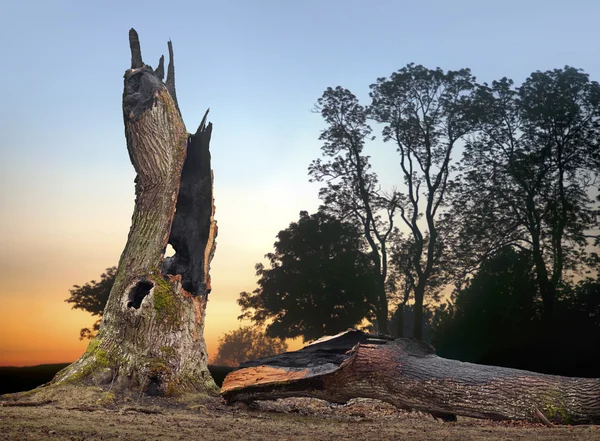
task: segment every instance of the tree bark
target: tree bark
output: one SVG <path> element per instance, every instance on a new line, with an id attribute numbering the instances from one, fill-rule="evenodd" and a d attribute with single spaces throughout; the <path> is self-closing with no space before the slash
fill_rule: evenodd
<path id="1" fill-rule="evenodd" d="M 378 275 L 377 292 L 377 308 L 375 309 L 375 313 L 377 328 L 377 332 L 384 334 L 389 334 L 388 327 L 388 309 L 387 296 L 385 288 L 385 281 L 386 277 L 383 275 Z"/>
<path id="2" fill-rule="evenodd" d="M 399 408 L 423 411 L 444 418 L 454 415 L 500 420 L 509 419 L 541 421 L 545 418 L 554 424 L 600 424 L 600 380 L 554 376 L 514 369 L 472 364 L 437 357 L 431 346 L 413 339 L 391 339 L 387 337 L 369 335 L 355 330 L 350 330 L 332 338 L 322 339 L 298 351 L 244 363 L 242 369 L 231 373 L 226 377 L 221 390 L 222 396 L 230 403 L 238 401 L 246 402 L 291 397 L 314 397 L 341 404 L 358 397 L 378 399 L 390 403 Z"/>
<path id="3" fill-rule="evenodd" d="M 415 302 L 414 307 L 414 316 L 413 333 L 413 337 L 418 340 L 422 340 L 423 336 L 423 306 L 425 291 L 425 285 L 423 281 L 420 281 L 415 288 L 414 295 Z"/>
<path id="4" fill-rule="evenodd" d="M 404 336 L 404 322 L 405 316 L 404 318 L 405 310 L 405 302 L 402 302 L 398 304 L 396 311 L 396 334 L 397 338 L 403 338 Z"/>
<path id="5" fill-rule="evenodd" d="M 206 114 L 194 136 L 188 134 L 179 110 L 175 90 L 173 51 L 169 41 L 169 63 L 166 82 L 162 82 L 164 74 L 164 56 L 155 70 L 143 63 L 137 32 L 131 28 L 129 35 L 132 58 L 131 68 L 124 74 L 123 112 L 128 152 L 137 174 L 135 179 L 136 199 L 128 240 L 119 262 L 116 278 L 105 309 L 99 332 L 80 359 L 57 374 L 49 386 L 76 385 L 107 385 L 111 391 L 162 396 L 176 396 L 186 393 L 214 393 L 218 390 L 207 368 L 207 353 L 203 333 L 207 297 L 210 290 L 210 263 L 215 249 L 216 225 L 214 218 L 213 187 L 209 147 L 212 125 L 206 123 Z M 164 253 L 169 242 L 177 253 L 163 262 Z"/>

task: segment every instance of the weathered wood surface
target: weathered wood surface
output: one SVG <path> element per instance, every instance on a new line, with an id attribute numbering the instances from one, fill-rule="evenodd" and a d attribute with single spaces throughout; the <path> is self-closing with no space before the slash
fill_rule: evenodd
<path id="1" fill-rule="evenodd" d="M 574 424 L 600 424 L 600 380 L 554 376 L 514 369 L 473 364 L 438 357 L 433 347 L 411 339 L 391 340 L 385 337 L 371 336 L 353 329 L 327 340 L 319 341 L 298 351 L 244 363 L 241 369 L 230 373 L 223 383 L 221 394 L 230 403 L 237 401 L 247 402 L 290 397 L 314 397 L 337 403 L 344 403 L 351 399 L 360 397 L 378 399 L 392 404 L 400 408 L 428 412 L 441 417 L 457 415 L 481 418 L 538 421 L 545 419 L 553 423 Z"/>
<path id="2" fill-rule="evenodd" d="M 128 240 L 119 262 L 115 282 L 108 301 L 98 335 L 90 343 L 86 352 L 80 359 L 57 374 L 50 386 L 79 385 L 110 385 L 111 392 L 173 396 L 191 392 L 215 393 L 217 389 L 207 369 L 207 352 L 203 335 L 205 310 L 210 287 L 210 263 L 215 249 L 216 225 L 214 218 L 213 185 L 209 146 L 213 126 L 204 118 L 194 135 L 187 133 L 176 98 L 172 44 L 168 42 L 169 58 L 166 83 L 164 81 L 164 56 L 155 70 L 143 62 L 138 34 L 132 29 L 129 34 L 131 53 L 131 67 L 124 74 L 123 113 L 128 153 L 137 174 L 135 180 L 136 200 Z M 165 251 L 170 242 L 176 255 L 163 261 Z"/>

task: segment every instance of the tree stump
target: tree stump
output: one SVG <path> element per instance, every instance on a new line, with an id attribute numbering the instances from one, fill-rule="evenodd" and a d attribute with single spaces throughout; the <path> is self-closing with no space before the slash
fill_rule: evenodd
<path id="1" fill-rule="evenodd" d="M 123 112 L 128 152 L 137 175 L 135 179 L 135 205 L 128 240 L 120 259 L 114 285 L 107 303 L 99 331 L 81 358 L 58 373 L 50 383 L 35 393 L 60 389 L 62 396 L 89 396 L 80 389 L 90 385 L 103 395 L 92 394 L 96 401 L 109 400 L 121 394 L 139 397 L 143 394 L 157 396 L 178 396 L 189 393 L 217 394 L 218 390 L 207 368 L 207 352 L 203 335 L 206 304 L 211 288 L 209 270 L 214 251 L 217 229 L 214 217 L 213 184 L 209 147 L 213 125 L 206 122 L 208 110 L 194 135 L 188 133 L 181 116 L 176 95 L 172 44 L 168 41 L 169 59 L 166 82 L 164 82 L 164 56 L 155 70 L 143 62 L 137 32 L 131 28 L 129 38 L 132 58 L 131 67 L 124 74 Z M 164 259 L 167 244 L 172 244 L 175 256 Z"/>
<path id="2" fill-rule="evenodd" d="M 353 329 L 333 337 L 321 339 L 300 350 L 244 363 L 242 369 L 232 372 L 225 379 L 220 393 L 228 403 L 295 397 L 314 397 L 336 403 L 344 403 L 353 398 L 369 398 L 381 400 L 402 409 L 423 411 L 445 419 L 455 415 L 498 420 L 509 419 L 565 424 L 600 424 L 600 379 L 573 378 L 548 375 L 508 368 L 473 364 L 438 357 L 433 347 L 413 339 L 392 339 L 388 337 L 369 335 Z"/>

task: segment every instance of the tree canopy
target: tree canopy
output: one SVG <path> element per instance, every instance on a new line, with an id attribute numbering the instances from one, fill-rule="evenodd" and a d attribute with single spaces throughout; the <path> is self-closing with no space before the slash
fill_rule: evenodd
<path id="1" fill-rule="evenodd" d="M 506 78 L 478 87 L 475 105 L 478 109 L 477 134 L 466 143 L 460 184 L 456 189 L 452 217 L 457 228 L 458 261 L 473 266 L 483 257 L 506 245 L 516 246 L 531 253 L 546 320 L 550 324 L 553 318 L 559 285 L 565 281 L 565 271 L 575 271 L 585 266 L 587 250 L 598 222 L 598 211 L 591 194 L 599 175 L 593 159 L 599 149 L 600 129 L 600 85 L 580 70 L 568 66 L 562 69 L 532 73 L 519 88 Z"/>
<path id="2" fill-rule="evenodd" d="M 442 248 L 445 239 L 443 230 L 440 226 L 440 218 L 446 203 L 454 157 L 453 153 L 463 138 L 474 130 L 472 105 L 475 80 L 469 69 L 444 72 L 441 68 L 429 69 L 421 65 L 409 64 L 387 78 L 380 78 L 371 87 L 372 102 L 367 110 L 370 117 L 383 125 L 382 135 L 385 142 L 392 142 L 399 154 L 400 177 L 405 187 L 395 200 L 403 226 L 409 231 L 409 237 L 396 242 L 394 257 L 407 286 L 413 291 L 415 317 L 413 334 L 416 339 L 422 339 L 423 321 L 423 305 L 426 291 L 433 293 L 439 286 L 439 277 L 441 272 Z"/>
<path id="3" fill-rule="evenodd" d="M 387 321 L 387 303 L 396 303 L 398 317 L 404 317 L 401 309 L 413 298 L 415 316 L 414 337 L 421 338 L 423 305 L 426 295 L 434 299 L 445 284 L 456 283 L 474 271 L 481 262 L 508 245 L 530 252 L 547 328 L 551 330 L 559 286 L 575 273 L 590 264 L 590 245 L 600 243 L 596 229 L 599 224 L 598 189 L 600 146 L 600 85 L 581 70 L 570 67 L 533 73 L 518 87 L 506 77 L 488 84 L 478 83 L 468 68 L 449 72 L 410 63 L 387 78 L 379 78 L 371 86 L 371 105 L 362 106 L 354 94 L 341 86 L 326 89 L 316 105 L 327 125 L 320 135 L 324 160 L 314 160 L 309 169 L 310 178 L 325 183 L 319 194 L 328 213 L 359 225 L 369 246 L 378 278 L 376 313 L 379 324 Z M 365 151 L 374 131 L 369 122 L 379 124 L 384 142 L 392 144 L 399 154 L 398 187 L 386 192 L 381 189 L 378 178 Z M 388 325 L 378 327 L 384 333 Z"/>
<path id="4" fill-rule="evenodd" d="M 360 324 L 364 318 L 371 318 L 377 281 L 371 257 L 363 251 L 363 236 L 356 226 L 339 220 L 323 212 L 312 214 L 302 211 L 299 220 L 278 233 L 274 252 L 266 255 L 268 267 L 260 263 L 255 266 L 258 279 L 258 288 L 251 293 L 242 291 L 237 302 L 245 313 L 239 318 L 248 318 L 260 325 L 265 324 L 267 336 L 286 338 L 302 337 L 306 341 L 317 339 L 324 335 L 331 335 Z"/>
<path id="5" fill-rule="evenodd" d="M 106 272 L 101 275 L 99 281 L 93 280 L 82 286 L 78 285 L 74 285 L 70 291 L 70 297 L 64 301 L 73 304 L 72 309 L 80 309 L 89 312 L 93 316 L 102 317 L 110 292 L 114 284 L 117 267 L 106 268 Z M 82 328 L 80 331 L 80 339 L 90 339 L 94 337 L 98 331 L 101 319 L 97 319 L 91 328 Z"/>

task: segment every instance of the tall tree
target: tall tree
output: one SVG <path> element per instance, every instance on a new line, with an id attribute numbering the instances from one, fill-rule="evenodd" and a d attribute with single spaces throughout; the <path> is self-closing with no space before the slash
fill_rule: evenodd
<path id="1" fill-rule="evenodd" d="M 136 197 L 132 224 L 98 333 L 80 359 L 57 374 L 49 386 L 35 392 L 63 400 L 80 400 L 92 394 L 102 402 L 114 396 L 134 394 L 137 400 L 144 394 L 174 396 L 186 393 L 216 393 L 217 389 L 207 368 L 207 353 L 203 335 L 205 310 L 211 288 L 209 270 L 215 247 L 216 225 L 214 220 L 213 185 L 209 147 L 212 125 L 206 123 L 206 114 L 194 135 L 187 132 L 177 103 L 172 46 L 168 44 L 170 59 L 164 83 L 164 56 L 155 71 L 143 62 L 137 32 L 130 29 L 131 67 L 124 74 L 123 112 L 128 152 L 136 173 Z M 172 258 L 162 260 L 168 243 L 176 252 Z M 96 386 L 83 394 L 78 387 Z M 112 394 L 96 396 L 109 390 Z"/>
<path id="2" fill-rule="evenodd" d="M 534 72 L 518 89 L 506 78 L 478 88 L 476 103 L 479 111 L 478 135 L 467 143 L 464 154 L 462 180 L 454 202 L 458 247 L 467 266 L 473 267 L 485 256 L 510 243 L 531 252 L 547 325 L 551 323 L 554 315 L 558 287 L 564 280 L 566 270 L 576 270 L 582 262 L 593 228 L 598 226 L 598 206 L 589 193 L 598 181 L 598 170 L 593 167 L 593 156 L 599 148 L 600 130 L 600 85 L 590 80 L 586 73 L 571 67 L 543 72 Z"/>
<path id="3" fill-rule="evenodd" d="M 106 272 L 101 275 L 100 281 L 93 280 L 82 286 L 78 285 L 74 285 L 70 291 L 70 297 L 64 301 L 74 304 L 72 309 L 80 309 L 86 311 L 100 318 L 93 324 L 92 329 L 83 327 L 80 331 L 80 340 L 89 339 L 95 337 L 99 328 L 103 312 L 114 284 L 117 267 L 106 268 Z"/>
<path id="4" fill-rule="evenodd" d="M 356 97 L 348 90 L 339 86 L 334 89 L 329 87 L 318 101 L 317 108 L 328 126 L 322 132 L 319 139 L 323 141 L 322 152 L 324 157 L 330 159 L 325 162 L 320 159 L 313 161 L 309 168 L 309 174 L 313 180 L 327 183 L 320 191 L 320 196 L 324 203 L 323 209 L 341 219 L 351 220 L 360 226 L 370 249 L 370 254 L 378 277 L 373 306 L 379 331 L 388 334 L 388 301 L 386 291 L 386 281 L 388 274 L 388 242 L 393 230 L 393 223 L 397 197 L 395 193 L 386 196 L 379 188 L 376 174 L 370 171 L 369 157 L 363 154 L 365 140 L 370 139 L 371 129 L 367 122 L 366 108 L 360 105 Z"/>
<path id="5" fill-rule="evenodd" d="M 367 111 L 374 120 L 384 125 L 382 133 L 384 141 L 395 143 L 400 159 L 401 174 L 407 191 L 397 199 L 400 217 L 412 236 L 406 243 L 408 247 L 401 255 L 409 254 L 409 259 L 404 259 L 409 266 L 403 270 L 410 277 L 414 295 L 415 308 L 414 337 L 421 340 L 423 325 L 423 304 L 426 291 L 439 283 L 440 267 L 444 238 L 440 225 L 440 217 L 446 202 L 454 152 L 462 139 L 473 130 L 472 111 L 471 106 L 475 80 L 468 69 L 445 72 L 439 68 L 434 70 L 418 65 L 410 64 L 386 78 L 380 78 L 371 87 L 372 104 Z"/>
<path id="6" fill-rule="evenodd" d="M 240 318 L 248 318 L 260 325 L 266 324 L 266 334 L 271 337 L 292 338 L 300 336 L 306 341 L 313 340 L 327 334 L 331 335 L 360 324 L 364 318 L 372 316 L 372 296 L 377 286 L 377 278 L 370 256 L 361 250 L 363 240 L 361 232 L 353 225 L 321 212 L 311 215 L 304 211 L 300 213 L 300 219 L 278 233 L 274 252 L 266 255 L 269 261 L 269 267 L 257 263 L 258 288 L 251 293 L 241 292 L 238 302 L 244 313 Z"/>

